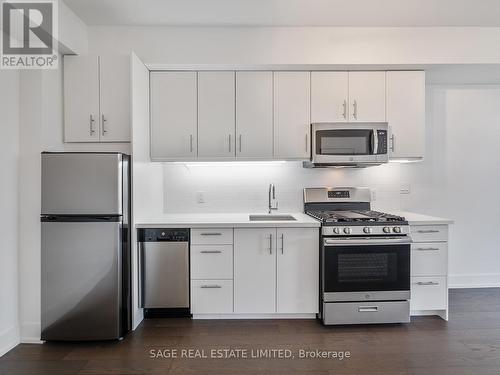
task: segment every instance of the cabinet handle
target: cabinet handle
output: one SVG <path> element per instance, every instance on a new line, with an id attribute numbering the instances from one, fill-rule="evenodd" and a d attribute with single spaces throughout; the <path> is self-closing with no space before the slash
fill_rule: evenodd
<path id="1" fill-rule="evenodd" d="M 103 113 L 102 115 L 102 135 L 104 136 L 107 132 L 107 130 L 105 128 L 105 124 L 107 120 L 104 115 Z"/>
<path id="2" fill-rule="evenodd" d="M 439 249 L 440 248 L 435 248 L 429 247 L 431 248 L 418 248 L 415 250 L 422 251 L 438 251 Z"/>
<path id="3" fill-rule="evenodd" d="M 231 134 L 229 134 L 228 139 L 229 139 L 228 141 L 229 149 L 229 153 L 231 153 Z"/>
<path id="4" fill-rule="evenodd" d="M 358 307 L 358 312 L 377 312 L 378 310 L 378 306 L 361 306 L 363 307 Z"/>
<path id="5" fill-rule="evenodd" d="M 357 119 L 358 105 L 356 100 L 354 100 L 353 105 L 353 117 L 356 121 Z"/>
<path id="6" fill-rule="evenodd" d="M 439 233 L 439 230 L 419 230 L 416 232 L 424 234 L 427 233 Z"/>
<path id="7" fill-rule="evenodd" d="M 284 253 L 284 234 L 281 234 L 281 242 L 282 246 L 281 247 L 281 252 L 283 256 Z"/>
<path id="8" fill-rule="evenodd" d="M 347 100 L 344 100 L 343 103 L 343 111 L 342 115 L 345 120 L 347 120 Z"/>
<path id="9" fill-rule="evenodd" d="M 193 136 L 191 133 L 190 138 L 190 151 L 192 154 L 193 150 Z"/>
<path id="10" fill-rule="evenodd" d="M 93 114 L 90 114 L 89 121 L 90 136 L 91 134 L 92 136 L 95 132 L 94 127 L 93 129 L 93 125 L 95 121 L 95 120 L 92 115 Z"/>
<path id="11" fill-rule="evenodd" d="M 273 234 L 269 235 L 269 251 L 272 256 L 272 235 Z"/>
<path id="12" fill-rule="evenodd" d="M 205 251 L 201 251 L 200 253 L 205 254 L 219 254 L 223 252 L 219 250 L 203 250 Z"/>
<path id="13" fill-rule="evenodd" d="M 430 281 L 428 282 L 419 282 L 415 283 L 416 285 L 423 286 L 432 286 L 439 285 L 439 283 L 437 282 Z"/>
<path id="14" fill-rule="evenodd" d="M 242 151 L 242 136 L 240 133 L 239 138 L 239 153 L 243 152 Z"/>
<path id="15" fill-rule="evenodd" d="M 205 233 L 201 233 L 201 236 L 218 236 L 222 235 L 222 233 L 216 232 L 207 232 Z"/>
<path id="16" fill-rule="evenodd" d="M 390 138 L 391 140 L 391 151 L 394 152 L 395 152 L 395 136 L 393 133 Z"/>
<path id="17" fill-rule="evenodd" d="M 202 285 L 201 288 L 204 289 L 219 289 L 223 287 L 219 285 L 218 285 Z"/>

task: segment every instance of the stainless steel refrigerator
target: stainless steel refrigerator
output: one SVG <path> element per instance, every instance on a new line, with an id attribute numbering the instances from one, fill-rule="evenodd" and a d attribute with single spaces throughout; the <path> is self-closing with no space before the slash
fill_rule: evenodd
<path id="1" fill-rule="evenodd" d="M 42 153 L 41 238 L 41 292 L 42 340 L 98 340 L 117 339 L 123 337 L 131 326 L 130 215 L 130 156 L 119 153 Z"/>

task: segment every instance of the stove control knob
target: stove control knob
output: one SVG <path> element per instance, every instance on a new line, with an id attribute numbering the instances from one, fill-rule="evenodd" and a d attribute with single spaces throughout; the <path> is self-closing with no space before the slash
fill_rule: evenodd
<path id="1" fill-rule="evenodd" d="M 364 227 L 363 232 L 367 234 L 371 234 L 373 231 L 373 229 L 369 227 Z"/>
<path id="2" fill-rule="evenodd" d="M 333 233 L 336 234 L 340 234 L 340 228 L 336 227 L 334 228 L 333 229 Z"/>
<path id="3" fill-rule="evenodd" d="M 343 229 L 345 230 L 343 230 L 345 234 L 351 234 L 352 231 L 351 228 L 347 228 L 349 227 L 345 228 Z"/>
<path id="4" fill-rule="evenodd" d="M 383 230 L 384 233 L 391 233 L 391 228 L 389 227 L 384 227 Z"/>
<path id="5" fill-rule="evenodd" d="M 395 233 L 401 233 L 401 227 L 394 227 L 393 230 Z"/>

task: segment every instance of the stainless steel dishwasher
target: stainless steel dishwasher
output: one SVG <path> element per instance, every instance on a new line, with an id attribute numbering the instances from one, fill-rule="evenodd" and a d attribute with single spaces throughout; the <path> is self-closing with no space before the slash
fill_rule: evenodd
<path id="1" fill-rule="evenodd" d="M 138 229 L 139 255 L 140 289 L 140 305 L 144 309 L 145 317 L 184 316 L 189 316 L 190 295 L 189 280 L 189 240 L 190 234 L 189 229 Z"/>

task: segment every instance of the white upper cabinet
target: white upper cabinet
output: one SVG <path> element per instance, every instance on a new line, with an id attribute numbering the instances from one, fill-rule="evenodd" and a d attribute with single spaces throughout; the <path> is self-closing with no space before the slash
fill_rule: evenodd
<path id="1" fill-rule="evenodd" d="M 129 142 L 131 130 L 130 123 L 130 90 L 130 56 L 64 56 L 64 116 L 65 142 Z"/>
<path id="2" fill-rule="evenodd" d="M 386 72 L 349 72 L 349 122 L 386 122 Z"/>
<path id="3" fill-rule="evenodd" d="M 311 123 L 324 122 L 346 122 L 349 118 L 349 95 L 348 91 L 349 85 L 348 76 L 348 72 L 311 72 Z"/>
<path id="4" fill-rule="evenodd" d="M 151 118 L 151 160 L 192 160 L 197 158 L 197 72 L 151 72 L 150 76 L 151 100 L 150 104 Z"/>
<path id="5" fill-rule="evenodd" d="M 99 58 L 96 56 L 64 56 L 64 138 L 65 142 L 98 142 L 100 133 L 99 126 Z"/>
<path id="6" fill-rule="evenodd" d="M 275 159 L 306 159 L 309 157 L 310 137 L 310 72 L 274 72 L 274 155 Z"/>
<path id="7" fill-rule="evenodd" d="M 234 313 L 275 313 L 276 307 L 276 228 L 234 228 Z"/>
<path id="8" fill-rule="evenodd" d="M 236 72 L 236 157 L 246 159 L 273 159 L 273 72 Z"/>
<path id="9" fill-rule="evenodd" d="M 394 159 L 419 159 L 424 157 L 425 151 L 425 72 L 421 71 L 393 71 L 387 73 L 387 119 L 391 133 L 391 140 L 389 143 L 390 153 L 390 157 Z"/>
<path id="10" fill-rule="evenodd" d="M 131 131 L 130 126 L 130 58 L 119 56 L 100 56 L 100 114 L 100 141 L 125 142 L 130 141 L 130 135 Z"/>
<path id="11" fill-rule="evenodd" d="M 319 297 L 318 291 L 319 275 L 319 257 L 318 253 L 319 245 L 319 237 L 317 228 L 277 228 L 277 313 L 317 313 Z"/>
<path id="12" fill-rule="evenodd" d="M 198 157 L 202 159 L 207 159 L 230 158 L 235 156 L 235 72 L 198 72 Z"/>

